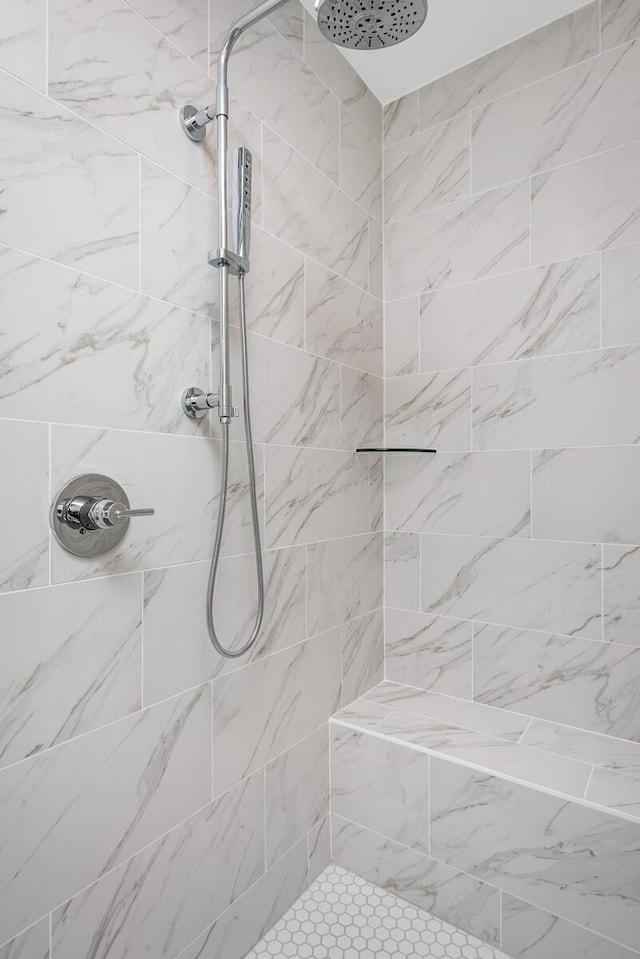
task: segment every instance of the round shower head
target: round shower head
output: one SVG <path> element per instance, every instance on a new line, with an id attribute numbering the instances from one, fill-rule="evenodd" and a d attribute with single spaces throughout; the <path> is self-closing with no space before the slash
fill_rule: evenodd
<path id="1" fill-rule="evenodd" d="M 315 0 L 319 27 L 323 34 L 336 45 L 357 50 L 379 49 L 395 45 L 407 39 L 417 32 L 426 20 L 428 9 L 427 0 Z"/>

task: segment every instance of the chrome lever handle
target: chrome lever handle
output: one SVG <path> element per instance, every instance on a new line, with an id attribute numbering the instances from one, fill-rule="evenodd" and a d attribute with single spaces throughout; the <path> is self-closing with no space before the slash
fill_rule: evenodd
<path id="1" fill-rule="evenodd" d="M 104 499 L 95 501 L 90 507 L 88 513 L 88 520 L 99 529 L 110 529 L 126 522 L 129 518 L 155 515 L 155 510 L 151 508 L 132 509 L 127 507 L 124 503 Z"/>

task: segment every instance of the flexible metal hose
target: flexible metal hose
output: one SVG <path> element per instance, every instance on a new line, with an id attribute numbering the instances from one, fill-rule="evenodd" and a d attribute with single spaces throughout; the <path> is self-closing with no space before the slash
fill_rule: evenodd
<path id="1" fill-rule="evenodd" d="M 251 649 L 258 637 L 262 624 L 264 612 L 264 577 L 260 535 L 252 429 L 250 407 L 248 352 L 244 275 L 239 274 L 239 299 L 240 319 L 245 437 L 249 482 L 258 594 L 258 607 L 253 630 L 250 637 L 243 646 L 236 650 L 229 650 L 223 646 L 217 636 L 213 616 L 213 601 L 218 571 L 221 547 L 225 523 L 228 488 L 229 456 L 229 422 L 222 423 L 222 456 L 220 494 L 217 524 L 208 582 L 206 618 L 209 636 L 212 646 L 221 656 L 231 659 L 239 658 Z"/>

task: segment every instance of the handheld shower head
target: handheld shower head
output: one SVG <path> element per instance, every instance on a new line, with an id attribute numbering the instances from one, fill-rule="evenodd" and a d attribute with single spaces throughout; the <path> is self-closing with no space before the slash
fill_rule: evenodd
<path id="1" fill-rule="evenodd" d="M 390 47 L 407 39 L 417 32 L 426 20 L 428 8 L 427 0 L 315 0 L 319 27 L 324 36 L 336 45 L 357 50 L 370 50 Z"/>

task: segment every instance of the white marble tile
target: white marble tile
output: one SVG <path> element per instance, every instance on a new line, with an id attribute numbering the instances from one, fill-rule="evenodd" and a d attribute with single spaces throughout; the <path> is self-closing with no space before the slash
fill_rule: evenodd
<path id="1" fill-rule="evenodd" d="M 384 616 L 382 608 L 344 624 L 342 633 L 343 705 L 349 703 L 383 680 L 385 669 Z"/>
<path id="2" fill-rule="evenodd" d="M 4 10 L 4 20 L 0 29 L 0 67 L 45 92 L 46 85 L 46 0 L 8 0 Z"/>
<path id="3" fill-rule="evenodd" d="M 585 929 L 506 894 L 502 898 L 502 946 L 513 959 L 562 959 L 568 956 L 584 959 L 633 959 L 637 954 L 626 949 Z"/>
<path id="4" fill-rule="evenodd" d="M 413 91 L 385 105 L 383 109 L 383 132 L 385 145 L 403 140 L 416 134 L 419 130 L 418 107 L 418 91 Z"/>
<path id="5" fill-rule="evenodd" d="M 383 446 L 384 420 L 384 381 L 379 377 L 344 366 L 340 370 L 341 440 L 341 448 L 352 451 L 359 447 L 379 447 Z"/>
<path id="6" fill-rule="evenodd" d="M 340 136 L 340 187 L 375 219 L 382 220 L 382 159 L 379 141 L 372 138 L 343 105 L 340 110 L 341 131 Z"/>
<path id="7" fill-rule="evenodd" d="M 640 323 L 638 318 L 637 305 L 640 294 L 640 243 L 615 250 L 605 251 L 602 256 L 602 344 L 613 346 L 640 342 Z"/>
<path id="8" fill-rule="evenodd" d="M 144 678 L 144 703 L 155 702 L 197 685 L 245 664 L 302 641 L 305 637 L 305 547 L 290 548 L 263 552 L 265 580 L 265 608 L 262 628 L 257 642 L 241 660 L 225 660 L 216 653 L 210 643 L 205 618 L 205 604 L 210 562 L 205 562 L 149 571 L 145 575 L 144 608 L 145 661 Z M 244 644 L 254 626 L 257 598 L 255 561 L 253 555 L 221 558 L 214 604 L 214 624 L 223 644 L 233 649 Z"/>
<path id="9" fill-rule="evenodd" d="M 5 511 L 3 535 L 0 541 L 0 593 L 45 585 L 49 582 L 49 535 L 48 512 L 49 482 L 49 452 L 48 429 L 45 424 L 35 424 L 0 420 L 0 448 L 9 454 L 0 475 L 0 492 L 5 503 L 33 503 L 33 509 L 16 511 L 11 509 Z"/>
<path id="10" fill-rule="evenodd" d="M 214 100 L 214 84 L 209 76 L 131 8 L 120 0 L 49 0 L 49 96 L 189 182 L 210 193 L 215 189 L 215 156 L 212 136 L 197 146 L 181 133 L 177 121 L 178 110 L 187 102 L 203 106 Z"/>
<path id="11" fill-rule="evenodd" d="M 519 715 L 509 711 L 432 692 L 427 692 L 412 686 L 405 686 L 386 681 L 365 695 L 365 701 L 421 715 L 479 732 L 517 742 L 530 723 L 529 717 Z"/>
<path id="12" fill-rule="evenodd" d="M 339 631 L 331 631 L 215 680 L 213 687 L 214 793 L 218 795 L 322 725 L 341 704 L 340 640 Z"/>
<path id="13" fill-rule="evenodd" d="M 620 811 L 636 817 L 640 818 L 640 779 L 632 778 L 610 770 L 595 768 L 585 796 L 588 801 Z"/>
<path id="14" fill-rule="evenodd" d="M 557 631 L 565 635 L 579 635 L 595 639 L 601 639 L 601 572 L 600 549 L 595 546 L 521 539 L 485 539 L 471 537 L 422 535 L 422 607 L 427 612 L 518 627 Z"/>
<path id="15" fill-rule="evenodd" d="M 237 19 L 257 6 L 260 0 L 210 0 L 209 4 L 210 14 L 210 52 L 211 56 L 210 71 L 214 77 L 220 49 L 227 35 L 230 28 Z M 285 6 L 271 15 L 269 21 L 281 36 L 288 41 L 298 53 L 302 56 L 303 32 L 303 22 L 304 12 L 302 6 L 296 2 Z"/>
<path id="16" fill-rule="evenodd" d="M 640 543 L 640 448 L 634 446 L 584 449 L 551 450 L 534 453 L 532 491 L 535 536 L 565 540 L 595 542 Z"/>
<path id="17" fill-rule="evenodd" d="M 0 947 L 0 959 L 50 959 L 49 944 L 49 918 L 45 917 L 25 932 Z"/>
<path id="18" fill-rule="evenodd" d="M 274 866 L 266 872 L 216 920 L 213 924 L 176 958 L 179 959 L 236 959 L 244 959 L 248 951 L 273 925 L 307 887 L 307 865 L 306 844 L 304 840 Z"/>
<path id="19" fill-rule="evenodd" d="M 640 548 L 604 545 L 604 639 L 610 641 L 636 646 L 640 646 Z"/>
<path id="20" fill-rule="evenodd" d="M 266 451 L 266 500 L 266 546 L 285 546 L 359 534 L 369 531 L 369 501 L 368 497 L 369 469 L 365 458 L 356 454 L 326 451 L 267 446 Z"/>
<path id="21" fill-rule="evenodd" d="M 428 854 L 429 839 L 428 798 L 429 791 L 428 756 L 411 748 L 332 724 L 331 786 L 332 790 L 331 805 L 333 814 L 340 816 L 411 848 Z"/>
<path id="22" fill-rule="evenodd" d="M 211 316 L 218 316 L 218 273 L 208 263 L 208 252 L 215 247 L 217 234 L 217 202 L 143 157 L 141 163 L 141 288 L 144 292 L 187 309 Z"/>
<path id="23" fill-rule="evenodd" d="M 369 272 L 368 289 L 371 294 L 380 300 L 384 299 L 384 237 L 382 224 L 370 216 L 368 228 L 369 263 Z"/>
<path id="24" fill-rule="evenodd" d="M 529 265 L 529 185 L 520 183 L 451 203 L 403 221 L 389 224 L 385 231 L 385 262 L 386 292 L 391 299 L 399 298 L 523 268 Z"/>
<path id="25" fill-rule="evenodd" d="M 323 821 L 312 829 L 308 834 L 307 839 L 308 861 L 308 878 L 311 883 L 328 867 L 331 861 L 331 834 L 330 819 L 328 815 Z"/>
<path id="26" fill-rule="evenodd" d="M 264 873 L 263 773 L 258 773 L 203 809 L 55 911 L 53 917 L 53 952 L 72 959 L 83 959 L 92 953 L 96 959 L 122 959 L 136 955 L 175 955 L 184 948 Z"/>
<path id="27" fill-rule="evenodd" d="M 599 344 L 600 273 L 598 256 L 592 256 L 544 267 L 521 271 L 427 294 L 421 298 L 420 335 L 420 364 L 423 371 L 512 360 L 596 348 Z"/>
<path id="28" fill-rule="evenodd" d="M 134 575 L 79 584 L 6 594 L 0 598 L 0 631 L 3 667 L 0 682 L 0 701 L 3 705 L 0 726 L 0 765 L 4 766 L 119 718 L 140 708 L 142 637 L 141 577 Z"/>
<path id="29" fill-rule="evenodd" d="M 103 134 L 54 102 L 6 74 L 1 74 L 0 80 L 0 140 L 3 145 L 0 178 L 3 183 L 3 212 L 0 227 L 0 242 L 82 269 L 127 286 L 138 286 L 138 157 L 121 143 Z"/>
<path id="30" fill-rule="evenodd" d="M 264 133 L 264 225 L 267 230 L 311 257 L 365 288 L 368 282 L 368 219 L 365 213 L 327 178 L 266 127 Z"/>
<path id="31" fill-rule="evenodd" d="M 384 527 L 384 463 L 385 457 L 381 455 L 365 454 L 369 464 L 369 498 L 370 530 L 381 532 Z"/>
<path id="32" fill-rule="evenodd" d="M 418 455 L 411 454 L 389 457 L 385 467 L 386 519 L 389 529 L 419 532 L 526 537 L 530 536 L 530 464 L 528 451 L 503 453 L 443 453 Z"/>
<path id="33" fill-rule="evenodd" d="M 449 921 L 491 943 L 499 942 L 499 891 L 415 851 L 407 848 L 337 816 L 332 816 L 334 861 L 339 865 L 354 872 L 378 886 L 445 920 Z"/>
<path id="34" fill-rule="evenodd" d="M 531 232 L 532 260 L 535 265 L 640 241 L 640 185 L 637 174 L 640 157 L 640 144 L 636 143 L 561 167 L 548 173 L 535 176 L 532 181 Z"/>
<path id="35" fill-rule="evenodd" d="M 640 347 L 631 346 L 478 368 L 473 371 L 473 429 L 474 447 L 481 449 L 551 448 L 624 444 L 640 442 L 640 418 L 635 412 L 640 405 Z"/>
<path id="36" fill-rule="evenodd" d="M 367 698 L 360 698 L 351 703 L 332 717 L 331 722 L 335 722 L 362 730 L 374 729 L 377 724 L 393 711 L 387 707 Z M 366 694 L 366 696 L 374 696 L 379 687 L 375 687 Z"/>
<path id="37" fill-rule="evenodd" d="M 640 906 L 634 891 L 640 833 L 640 825 L 534 789 L 466 769 L 456 764 L 431 758 L 431 854 L 449 864 L 555 913 L 632 947 L 636 945 Z"/>
<path id="38" fill-rule="evenodd" d="M 386 378 L 419 373 L 420 300 L 419 296 L 385 302 L 384 317 L 384 369 Z"/>
<path id="39" fill-rule="evenodd" d="M 209 320 L 163 304 L 104 281 L 4 248 L 0 248 L 0 333 L 3 343 L 3 365 L 0 375 L 0 414 L 9 417 L 49 420 L 60 422 L 190 434 L 203 432 L 207 424 L 195 426 L 183 414 L 176 399 L 176 383 L 209 383 Z M 96 388 L 96 384 L 116 383 L 118 388 Z"/>
<path id="40" fill-rule="evenodd" d="M 434 207 L 470 196 L 470 130 L 468 117 L 459 117 L 447 123 L 438 125 L 418 135 L 386 147 L 384 151 L 384 199 L 386 220 L 399 220 L 422 213 Z"/>
<path id="41" fill-rule="evenodd" d="M 640 37 L 640 6 L 637 0 L 601 0 L 601 41 L 603 50 Z"/>
<path id="42" fill-rule="evenodd" d="M 627 144 L 640 138 L 640 104 L 634 94 L 640 69 L 640 44 L 633 44 L 612 51 L 550 77 L 494 102 L 472 114 L 473 190 L 481 191 Z"/>
<path id="43" fill-rule="evenodd" d="M 474 699 L 500 708 L 514 708 L 518 711 L 538 718 L 579 727 L 592 731 L 633 740 L 640 740 L 640 706 L 636 692 L 640 676 L 640 650 L 609 643 L 475 624 L 473 643 Z"/>
<path id="44" fill-rule="evenodd" d="M 3 896 L 0 911 L 0 940 L 10 936 L 140 849 L 206 803 L 211 795 L 210 740 L 210 690 L 202 688 L 127 718 L 3 770 L 0 774 L 0 793 L 3 853 L 0 880 Z"/>
<path id="45" fill-rule="evenodd" d="M 420 121 L 422 128 L 488 102 L 597 54 L 599 49 L 598 3 L 590 3 L 585 7 L 495 51 L 435 81 L 419 91 Z"/>
<path id="46" fill-rule="evenodd" d="M 414 686 L 449 695 L 470 698 L 472 693 L 472 623 L 441 617 L 435 617 L 419 612 L 391 609 L 387 609 L 385 634 L 386 678 L 395 683 L 410 683 Z"/>
<path id="47" fill-rule="evenodd" d="M 383 606 L 383 538 L 381 532 L 320 542 L 307 547 L 308 581 L 310 586 L 307 604 L 307 618 L 309 635 L 313 635 L 361 616 Z"/>
<path id="48" fill-rule="evenodd" d="M 187 0 L 177 5 L 168 0 L 130 0 L 131 6 L 161 33 L 184 52 L 188 56 L 195 60 L 205 71 L 208 67 L 208 0 Z"/>
<path id="49" fill-rule="evenodd" d="M 383 375 L 383 311 L 381 302 L 374 297 L 317 264 L 307 260 L 306 267 L 306 348 L 313 352 L 377 375 Z"/>
<path id="50" fill-rule="evenodd" d="M 438 373 L 409 375 L 387 378 L 385 382 L 385 428 L 386 442 L 389 446 L 412 447 L 435 447 L 439 450 L 469 450 L 471 446 L 471 371 L 466 368 Z"/>
<path id="51" fill-rule="evenodd" d="M 531 723 L 522 738 L 523 743 L 534 747 L 588 763 L 594 763 L 598 766 L 632 776 L 640 778 L 640 745 L 573 728 L 536 720 Z"/>
<path id="52" fill-rule="evenodd" d="M 385 538 L 385 601 L 388 606 L 414 610 L 420 609 L 420 539 L 418 534 L 397 532 L 388 532 Z"/>
<path id="53" fill-rule="evenodd" d="M 326 724 L 266 766 L 265 795 L 266 847 L 267 865 L 271 865 L 279 859 L 296 843 L 305 837 L 307 833 L 327 815 L 329 808 L 330 783 L 329 778 L 329 729 Z"/>

